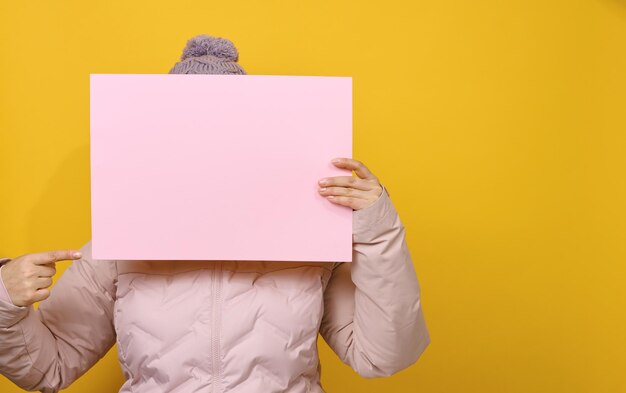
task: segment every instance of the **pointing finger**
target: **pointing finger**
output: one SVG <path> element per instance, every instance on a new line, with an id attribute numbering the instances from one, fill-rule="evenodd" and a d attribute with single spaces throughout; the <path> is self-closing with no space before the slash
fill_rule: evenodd
<path id="1" fill-rule="evenodd" d="M 31 255 L 33 263 L 39 265 L 43 265 L 59 261 L 66 260 L 74 260 L 79 259 L 83 256 L 79 251 L 73 250 L 57 250 L 53 251 L 50 251 Z"/>

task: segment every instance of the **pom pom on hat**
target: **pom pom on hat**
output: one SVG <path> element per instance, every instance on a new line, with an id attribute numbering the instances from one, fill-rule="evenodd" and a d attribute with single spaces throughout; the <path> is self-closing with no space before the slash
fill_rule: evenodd
<path id="1" fill-rule="evenodd" d="M 189 58 L 210 55 L 230 61 L 237 62 L 238 60 L 238 52 L 233 43 L 229 40 L 223 38 L 210 36 L 203 34 L 189 39 L 184 49 L 181 57 L 181 61 Z"/>
<path id="2" fill-rule="evenodd" d="M 170 69 L 169 74 L 206 74 L 239 75 L 246 75 L 245 71 L 238 63 L 238 52 L 233 43 L 228 39 L 201 34 L 194 37 L 188 40 L 182 54 L 181 59 Z"/>

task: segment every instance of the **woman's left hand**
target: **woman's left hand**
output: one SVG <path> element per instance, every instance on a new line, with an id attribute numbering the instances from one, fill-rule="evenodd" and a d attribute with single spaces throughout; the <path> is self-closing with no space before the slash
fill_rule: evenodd
<path id="1" fill-rule="evenodd" d="M 353 170 L 358 177 L 348 176 L 339 176 L 320 179 L 319 184 L 319 193 L 330 201 L 337 204 L 351 207 L 354 210 L 359 210 L 374 204 L 382 194 L 383 189 L 377 177 L 373 175 L 365 165 L 357 160 L 346 158 L 336 158 L 331 161 L 336 167 Z"/>

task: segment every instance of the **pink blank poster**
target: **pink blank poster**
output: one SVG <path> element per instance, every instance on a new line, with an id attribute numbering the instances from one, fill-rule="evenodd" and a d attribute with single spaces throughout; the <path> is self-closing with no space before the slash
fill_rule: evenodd
<path id="1" fill-rule="evenodd" d="M 352 209 L 331 203 L 318 193 L 318 180 L 323 177 L 352 175 L 350 171 L 337 168 L 329 161 L 335 157 L 352 157 L 352 79 L 348 77 L 134 74 L 91 74 L 90 78 L 92 230 L 93 257 L 97 259 L 135 260 L 241 260 L 296 261 L 352 261 Z"/>

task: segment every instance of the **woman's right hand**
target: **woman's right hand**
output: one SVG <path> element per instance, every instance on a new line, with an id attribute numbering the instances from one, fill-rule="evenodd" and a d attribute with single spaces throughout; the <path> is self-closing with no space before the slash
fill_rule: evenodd
<path id="1" fill-rule="evenodd" d="M 55 262 L 65 260 L 75 260 L 81 258 L 81 252 L 74 250 L 59 250 L 47 252 L 22 255 L 4 264 L 1 270 L 1 278 L 13 304 L 21 307 L 30 305 L 36 302 L 41 301 L 49 297 L 50 293 L 49 287 L 52 285 L 52 277 L 56 273 Z"/>

